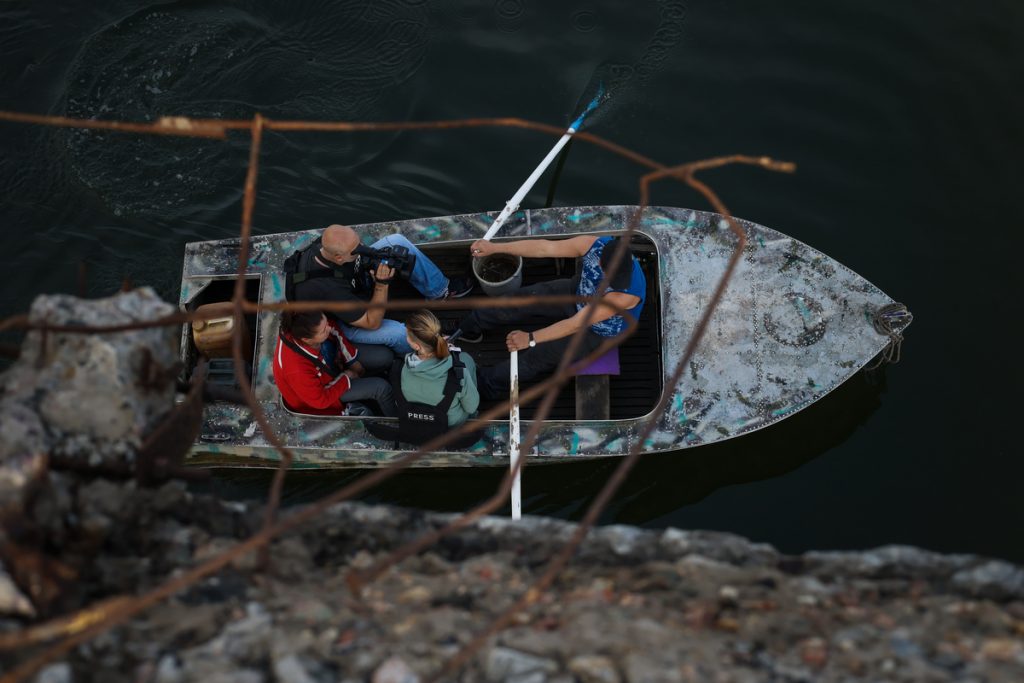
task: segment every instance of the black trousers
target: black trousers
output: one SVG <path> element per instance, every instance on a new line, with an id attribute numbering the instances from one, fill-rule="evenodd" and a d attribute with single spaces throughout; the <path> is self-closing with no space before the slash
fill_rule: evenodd
<path id="1" fill-rule="evenodd" d="M 484 308 L 475 310 L 461 321 L 460 327 L 468 336 L 497 327 L 508 326 L 518 327 L 525 331 L 533 331 L 573 316 L 577 311 L 575 302 L 563 303 L 535 304 L 527 308 Z M 524 383 L 543 379 L 557 368 L 572 339 L 571 335 L 563 338 L 538 344 L 534 347 L 520 351 L 518 357 L 519 379 Z M 510 390 L 510 360 L 506 359 L 494 366 L 478 368 L 478 388 L 482 397 L 492 399 L 507 398 Z M 576 279 L 560 279 L 520 288 L 512 296 L 537 296 L 572 295 L 576 293 L 577 283 Z M 604 338 L 588 329 L 576 351 L 573 360 L 584 357 L 600 345 Z"/>

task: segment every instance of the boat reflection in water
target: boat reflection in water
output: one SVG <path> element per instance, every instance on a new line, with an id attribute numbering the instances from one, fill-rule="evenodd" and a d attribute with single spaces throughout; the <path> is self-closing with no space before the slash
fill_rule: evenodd
<path id="1" fill-rule="evenodd" d="M 787 474 L 844 443 L 879 408 L 885 388 L 885 365 L 875 370 L 859 372 L 825 398 L 772 427 L 742 437 L 694 449 L 642 456 L 599 520 L 601 524 L 622 523 L 659 527 L 673 525 L 669 517 L 724 488 L 774 478 Z M 362 501 L 450 512 L 462 512 L 486 500 L 500 484 L 504 472 L 490 468 L 457 468 L 441 470 L 407 470 L 357 499 Z M 578 520 L 621 460 L 611 459 L 526 469 L 524 476 L 523 513 Z M 311 503 L 366 474 L 371 470 L 335 470 L 327 471 L 294 471 L 287 476 L 283 498 L 284 505 Z M 269 470 L 219 469 L 212 479 L 192 486 L 234 500 L 265 500 L 272 474 Z"/>

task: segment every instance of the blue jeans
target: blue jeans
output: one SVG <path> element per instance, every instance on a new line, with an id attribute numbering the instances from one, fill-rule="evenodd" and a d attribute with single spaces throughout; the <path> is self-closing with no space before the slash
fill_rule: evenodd
<path id="1" fill-rule="evenodd" d="M 416 260 L 409 283 L 427 299 L 435 299 L 444 296 L 447 291 L 449 280 L 433 262 L 405 237 L 397 234 L 384 237 L 371 245 L 375 250 L 387 246 L 402 246 L 407 248 L 409 252 L 416 255 Z M 377 330 L 367 330 L 340 323 L 345 336 L 358 346 L 366 344 L 375 344 L 389 347 L 400 357 L 412 351 L 406 339 L 406 329 L 403 324 L 391 319 L 385 318 Z"/>
<path id="2" fill-rule="evenodd" d="M 449 280 L 434 263 L 404 236 L 397 234 L 384 237 L 371 245 L 375 250 L 387 246 L 403 246 L 416 256 L 416 262 L 409 281 L 411 285 L 427 299 L 437 299 L 444 296 L 449 284 Z"/>
<path id="3" fill-rule="evenodd" d="M 396 355 L 403 356 L 412 351 L 406 339 L 406 329 L 403 323 L 385 317 L 377 330 L 366 330 L 341 323 L 341 327 L 345 336 L 358 347 L 368 344 L 382 345 L 388 347 L 394 351 Z"/>

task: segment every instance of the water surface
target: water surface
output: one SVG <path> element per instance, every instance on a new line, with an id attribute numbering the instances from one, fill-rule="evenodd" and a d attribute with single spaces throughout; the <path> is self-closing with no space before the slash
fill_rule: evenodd
<path id="1" fill-rule="evenodd" d="M 418 120 L 510 115 L 565 126 L 597 73 L 622 84 L 590 130 L 668 165 L 731 153 L 769 155 L 798 164 L 794 177 L 740 167 L 714 171 L 705 178 L 736 214 L 803 240 L 858 272 L 914 311 L 902 363 L 873 378 L 858 377 L 817 405 L 763 432 L 722 444 L 644 459 L 601 521 L 735 531 L 790 551 L 912 543 L 939 550 L 983 553 L 1023 562 L 1024 472 L 1015 429 L 1021 368 L 1011 355 L 1020 308 L 1018 196 L 1024 180 L 1018 151 L 1024 147 L 1024 6 L 1017 2 L 794 2 L 779 6 L 747 0 L 695 2 L 378 1 L 370 2 L 108 2 L 98 7 L 12 0 L 0 4 L 0 109 L 145 121 L 163 115 L 341 120 Z M 227 143 L 52 129 L 2 123 L 0 130 L 0 252 L 7 281 L 0 293 L 2 315 L 22 312 L 39 291 L 78 291 L 82 263 L 89 295 L 108 295 L 127 277 L 176 300 L 184 242 L 237 235 L 248 137 L 234 134 Z M 545 153 L 552 140 L 527 130 L 479 129 L 430 133 L 268 134 L 262 156 L 254 229 L 263 232 L 499 209 Z M 555 199 L 561 205 L 635 203 L 639 168 L 579 143 L 572 150 Z M 371 494 L 368 499 L 454 511 L 480 501 L 497 485 L 499 472 L 456 471 L 409 474 Z M 528 513 L 578 519 L 612 469 L 612 462 L 528 470 L 523 485 Z M 287 501 L 312 500 L 353 476 L 297 474 L 290 479 Z M 217 480 L 212 486 L 226 495 L 262 496 L 268 479 L 247 473 Z M 706 208 L 699 197 L 675 183 L 655 188 L 655 203 Z M 523 205 L 542 206 L 548 186 L 542 180 Z"/>

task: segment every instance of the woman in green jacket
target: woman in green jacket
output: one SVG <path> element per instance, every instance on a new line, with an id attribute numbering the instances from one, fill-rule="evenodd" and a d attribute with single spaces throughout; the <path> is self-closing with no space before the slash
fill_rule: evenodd
<path id="1" fill-rule="evenodd" d="M 424 403 L 435 406 L 441 402 L 448 373 L 453 364 L 447 341 L 442 337 L 440 322 L 430 310 L 419 310 L 406 321 L 407 340 L 413 351 L 405 356 L 401 374 L 401 391 L 407 401 Z M 468 353 L 460 351 L 459 358 L 465 366 L 460 387 L 447 413 L 449 427 L 459 426 L 478 411 L 480 397 L 477 387 L 475 362 Z"/>

